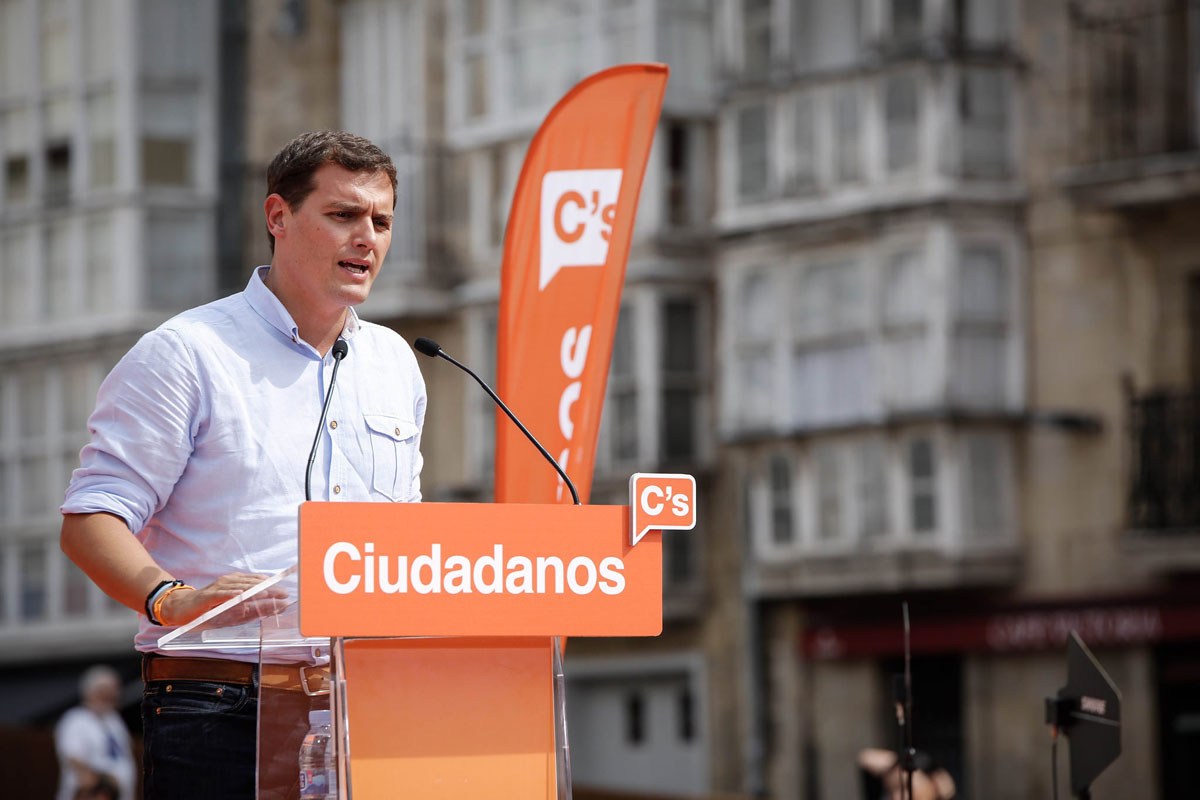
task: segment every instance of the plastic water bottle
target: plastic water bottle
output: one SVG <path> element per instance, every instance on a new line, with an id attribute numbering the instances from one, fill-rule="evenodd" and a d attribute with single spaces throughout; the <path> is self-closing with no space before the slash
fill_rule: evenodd
<path id="1" fill-rule="evenodd" d="M 337 768 L 334 744 L 332 740 L 330 709 L 320 709 L 309 711 L 310 729 L 304 738 L 299 754 L 300 797 L 312 800 L 335 800 L 337 796 Z"/>

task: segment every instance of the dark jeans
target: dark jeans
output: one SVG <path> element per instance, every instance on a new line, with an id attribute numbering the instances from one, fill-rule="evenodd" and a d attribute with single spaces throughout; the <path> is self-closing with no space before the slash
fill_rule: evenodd
<path id="1" fill-rule="evenodd" d="M 148 682 L 145 686 L 142 705 L 144 732 L 143 772 L 145 800 L 253 800 L 257 797 L 286 799 L 299 797 L 298 762 L 299 747 L 307 731 L 310 700 L 303 692 L 270 691 L 268 705 L 272 713 L 263 716 L 274 755 L 264 767 L 263 791 L 256 795 L 256 757 L 259 698 L 256 687 L 205 681 L 173 680 Z"/>

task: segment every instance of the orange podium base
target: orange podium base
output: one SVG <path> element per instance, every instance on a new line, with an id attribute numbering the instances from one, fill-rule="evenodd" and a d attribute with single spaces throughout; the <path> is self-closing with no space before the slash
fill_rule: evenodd
<path id="1" fill-rule="evenodd" d="M 354 800 L 392 800 L 399 797 L 428 798 L 486 798 L 500 800 L 532 800 L 557 797 L 551 671 L 553 639 L 542 637 L 490 639 L 438 638 L 349 640 L 344 642 L 346 701 L 352 736 L 349 759 Z"/>

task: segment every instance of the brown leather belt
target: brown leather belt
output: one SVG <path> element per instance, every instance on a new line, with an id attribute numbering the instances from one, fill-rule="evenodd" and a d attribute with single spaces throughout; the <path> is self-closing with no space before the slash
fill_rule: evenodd
<path id="1" fill-rule="evenodd" d="M 188 680 L 216 682 L 236 685 L 255 686 L 258 665 L 254 663 L 212 658 L 164 656 L 150 653 L 142 655 L 142 676 L 144 682 L 159 681 Z M 267 664 L 258 683 L 263 687 L 282 690 L 303 691 L 311 695 L 327 693 L 329 684 L 329 672 L 327 668 L 307 665 L 289 665 Z"/>

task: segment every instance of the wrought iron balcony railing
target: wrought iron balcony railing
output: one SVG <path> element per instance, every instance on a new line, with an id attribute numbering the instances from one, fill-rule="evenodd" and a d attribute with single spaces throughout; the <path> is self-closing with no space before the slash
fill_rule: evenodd
<path id="1" fill-rule="evenodd" d="M 1131 466 L 1129 505 L 1129 525 L 1134 530 L 1168 532 L 1194 532 L 1200 529 L 1200 394 L 1155 393 L 1130 398 Z"/>
<path id="2" fill-rule="evenodd" d="M 1194 93 L 1197 81 L 1195 45 L 1189 34 L 1191 23 L 1200 11 L 1198 0 L 1072 0 L 1068 5 L 1070 22 L 1071 86 L 1074 98 L 1072 124 L 1078 164 L 1084 165 L 1139 159 L 1192 150 L 1198 146 Z"/>

